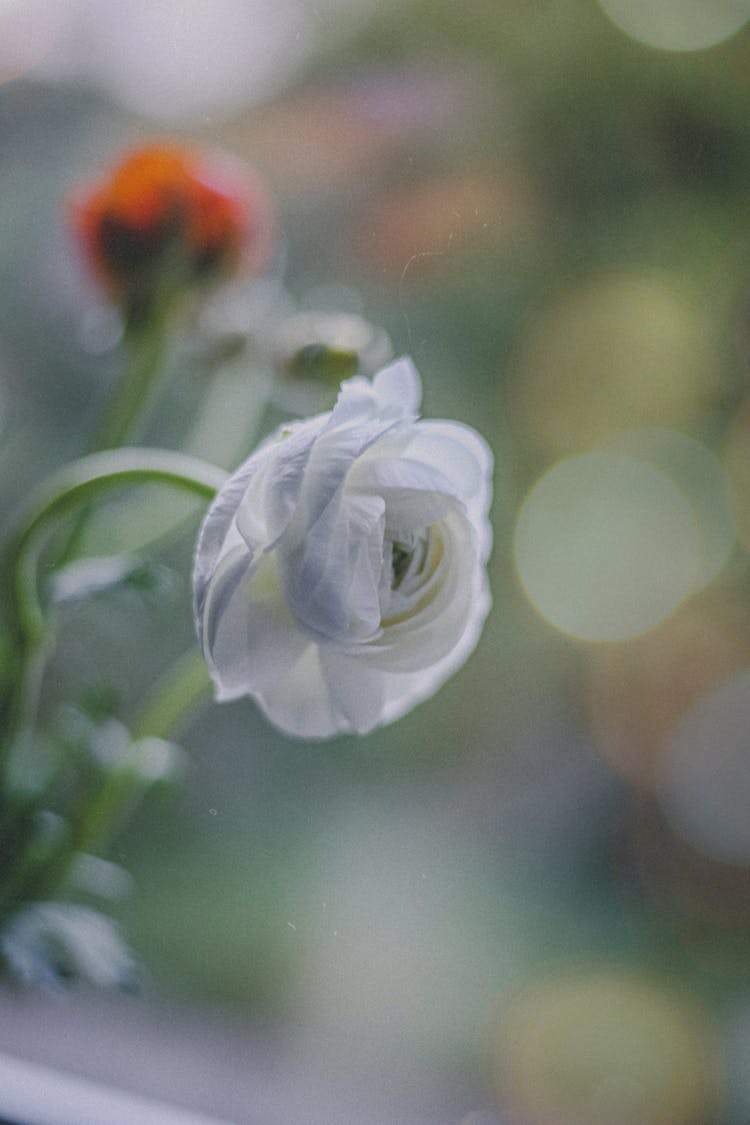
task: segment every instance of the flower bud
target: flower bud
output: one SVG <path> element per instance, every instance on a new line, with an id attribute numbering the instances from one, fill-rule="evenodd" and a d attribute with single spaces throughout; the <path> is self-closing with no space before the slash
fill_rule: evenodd
<path id="1" fill-rule="evenodd" d="M 322 382 L 336 387 L 345 379 L 358 374 L 372 375 L 389 360 L 392 354 L 390 340 L 384 331 L 354 314 L 309 311 L 299 313 L 289 318 L 282 327 L 276 346 L 277 365 L 282 373 L 294 380 Z"/>
<path id="2" fill-rule="evenodd" d="M 131 151 L 113 168 L 103 182 L 80 191 L 71 204 L 71 224 L 91 271 L 110 298 L 131 306 L 149 307 L 154 301 L 187 289 L 228 278 L 241 267 L 257 272 L 267 263 L 273 243 L 274 227 L 273 207 L 266 191 L 253 175 L 226 159 L 172 144 L 153 144 Z"/>

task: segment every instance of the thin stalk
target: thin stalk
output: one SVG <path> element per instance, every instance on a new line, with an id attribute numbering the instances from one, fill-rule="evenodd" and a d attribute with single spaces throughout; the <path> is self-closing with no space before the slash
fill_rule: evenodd
<path id="1" fill-rule="evenodd" d="M 136 436 L 153 401 L 163 369 L 171 322 L 172 305 L 164 300 L 160 305 L 156 305 L 147 318 L 139 320 L 131 319 L 125 330 L 123 346 L 128 358 L 89 446 L 88 452 L 93 453 L 124 446 Z M 89 512 L 83 508 L 57 551 L 56 565 L 61 566 L 75 556 L 84 534 Z"/>
<path id="2" fill-rule="evenodd" d="M 123 343 L 129 359 L 97 428 L 90 446 L 90 452 L 116 448 L 132 440 L 153 399 L 163 367 L 172 321 L 173 302 L 163 301 L 145 320 L 132 322 L 126 328 Z"/>
<path id="3" fill-rule="evenodd" d="M 148 785 L 133 769 L 99 774 L 94 785 L 84 791 L 59 843 L 49 851 L 38 854 L 28 850 L 8 883 L 0 900 L 0 913 L 13 911 L 21 902 L 40 901 L 52 897 L 68 875 L 78 855 L 103 847 L 114 832 L 128 807 L 134 804 Z"/>
<path id="4" fill-rule="evenodd" d="M 177 735 L 194 710 L 210 695 L 212 685 L 204 660 L 197 645 L 182 655 L 157 681 L 129 726 L 133 738 L 152 736 L 167 738 Z"/>

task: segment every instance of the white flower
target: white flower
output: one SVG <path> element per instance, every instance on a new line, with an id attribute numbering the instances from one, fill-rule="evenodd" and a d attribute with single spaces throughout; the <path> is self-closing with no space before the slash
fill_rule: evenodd
<path id="1" fill-rule="evenodd" d="M 367 732 L 398 717 L 432 694 L 467 658 L 475 646 L 491 602 L 484 568 L 492 539 L 487 517 L 492 456 L 476 431 L 452 421 L 419 421 L 420 378 L 408 358 L 379 371 L 372 382 L 359 376 L 344 383 L 333 411 L 282 428 L 265 441 L 223 486 L 208 511 L 198 540 L 193 580 L 197 629 L 219 701 L 252 695 L 272 722 L 289 734 L 323 738 L 343 731 Z"/>

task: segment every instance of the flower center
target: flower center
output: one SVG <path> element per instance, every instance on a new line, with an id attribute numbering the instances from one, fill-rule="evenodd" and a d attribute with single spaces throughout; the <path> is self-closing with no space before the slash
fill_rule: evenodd
<path id="1" fill-rule="evenodd" d="M 407 620 L 434 595 L 435 579 L 444 555 L 443 539 L 439 524 L 434 524 L 412 534 L 395 539 L 386 539 L 386 549 L 390 551 L 390 564 L 383 567 L 380 588 L 381 627 L 386 628 Z"/>
<path id="2" fill-rule="evenodd" d="M 423 569 L 427 553 L 429 538 L 429 532 L 425 531 L 419 535 L 410 536 L 407 541 L 394 540 L 392 544 L 391 563 L 391 590 L 398 590 L 406 578 L 419 574 Z"/>

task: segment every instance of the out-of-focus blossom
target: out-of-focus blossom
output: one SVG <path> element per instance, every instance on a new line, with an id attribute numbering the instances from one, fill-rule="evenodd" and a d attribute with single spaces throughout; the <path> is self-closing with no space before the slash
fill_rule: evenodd
<path id="1" fill-rule="evenodd" d="M 80 190 L 70 205 L 71 224 L 94 276 L 113 300 L 143 305 L 186 288 L 225 279 L 241 268 L 259 272 L 268 260 L 273 244 L 275 221 L 271 197 L 253 173 L 227 158 L 172 144 L 152 144 L 130 151 L 100 184 Z"/>
<path id="2" fill-rule="evenodd" d="M 355 314 L 307 311 L 289 318 L 282 326 L 276 344 L 276 362 L 282 374 L 296 380 L 311 380 L 339 384 L 344 378 L 358 374 L 374 374 L 392 355 L 391 344 L 386 332 Z"/>
<path id="3" fill-rule="evenodd" d="M 199 537 L 194 573 L 194 594 L 198 632 L 219 701 L 253 695 L 270 719 L 285 732 L 323 738 L 344 731 L 365 732 L 399 717 L 430 695 L 463 663 L 475 646 L 490 605 L 485 566 L 492 536 L 487 518 L 491 454 L 477 433 L 453 421 L 419 421 L 420 378 L 409 360 L 402 359 L 379 372 L 372 382 L 359 376 L 344 383 L 333 411 L 277 430 L 228 480 L 209 510 Z"/>

